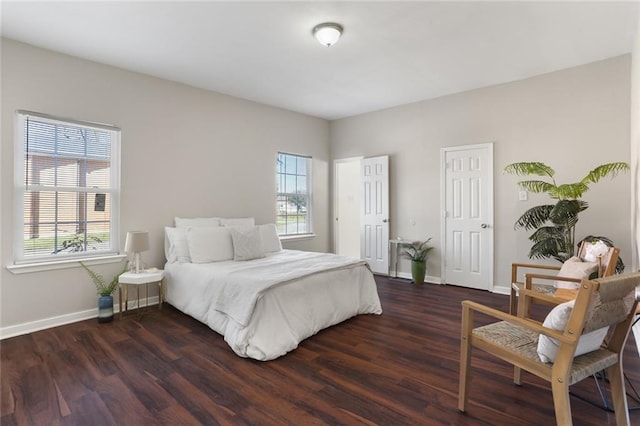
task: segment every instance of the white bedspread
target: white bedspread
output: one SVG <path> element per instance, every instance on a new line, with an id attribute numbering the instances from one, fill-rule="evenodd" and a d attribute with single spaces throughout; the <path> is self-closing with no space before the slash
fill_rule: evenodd
<path id="1" fill-rule="evenodd" d="M 202 264 L 180 263 L 166 264 L 165 269 L 167 284 L 167 301 L 177 308 L 210 326 L 214 330 L 224 335 L 226 341 L 238 355 L 263 360 L 273 359 L 297 347 L 299 342 L 325 328 L 358 314 L 368 313 L 381 314 L 381 308 L 373 276 L 364 262 L 331 254 L 283 250 L 263 258 L 249 261 L 228 261 Z"/>

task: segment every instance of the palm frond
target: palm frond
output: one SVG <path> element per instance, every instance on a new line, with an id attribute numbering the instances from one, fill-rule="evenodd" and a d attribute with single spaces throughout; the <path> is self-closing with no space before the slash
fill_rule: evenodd
<path id="1" fill-rule="evenodd" d="M 567 229 L 572 228 L 578 223 L 578 214 L 588 208 L 588 203 L 582 200 L 560 200 L 549 213 L 549 219 L 552 223 L 566 227 Z"/>
<path id="2" fill-rule="evenodd" d="M 544 226 L 537 229 L 534 233 L 530 235 L 529 240 L 535 243 L 546 240 L 555 240 L 562 241 L 564 237 L 564 227 L 552 226 Z"/>
<path id="3" fill-rule="evenodd" d="M 576 199 L 581 197 L 584 192 L 588 191 L 589 187 L 583 182 L 576 182 L 578 183 L 564 184 L 554 187 L 549 191 L 549 195 L 553 198 L 562 200 L 567 199 Z"/>
<path id="4" fill-rule="evenodd" d="M 555 239 L 546 239 L 541 241 L 534 243 L 530 249 L 529 258 L 534 259 L 542 259 L 550 257 L 562 262 L 567 259 L 562 258 L 561 254 L 563 250 L 563 241 Z"/>
<path id="5" fill-rule="evenodd" d="M 539 205 L 541 206 L 536 206 L 529 209 L 517 220 L 514 226 L 515 230 L 521 228 L 527 230 L 527 231 L 538 228 L 544 225 L 549 219 L 549 212 L 553 209 L 554 205 Z"/>
<path id="6" fill-rule="evenodd" d="M 504 169 L 504 173 L 514 174 L 522 176 L 530 175 L 547 176 L 551 178 L 555 175 L 555 171 L 549 166 L 543 163 L 539 162 L 519 162 L 507 165 Z"/>
<path id="7" fill-rule="evenodd" d="M 630 169 L 629 165 L 625 162 L 617 162 L 613 163 L 609 163 L 601 165 L 590 171 L 588 175 L 584 178 L 583 178 L 582 182 L 586 184 L 591 183 L 595 183 L 605 177 L 609 176 L 613 179 L 619 173 Z"/>
<path id="8" fill-rule="evenodd" d="M 540 193 L 551 192 L 556 186 L 550 183 L 544 181 L 536 180 L 529 180 L 527 181 L 521 181 L 517 183 L 520 188 L 534 193 Z"/>

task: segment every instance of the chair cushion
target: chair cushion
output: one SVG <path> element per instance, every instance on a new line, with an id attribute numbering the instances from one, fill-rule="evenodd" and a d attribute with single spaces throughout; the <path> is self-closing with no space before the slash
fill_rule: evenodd
<path id="1" fill-rule="evenodd" d="M 576 300 L 571 301 L 560 304 L 552 309 L 543 322 L 543 326 L 559 331 L 564 331 Z M 574 356 L 578 356 L 599 349 L 608 331 L 608 326 L 582 335 L 579 339 Z M 542 362 L 551 363 L 555 361 L 556 356 L 560 343 L 556 340 L 540 333 L 538 341 L 537 352 Z"/>
<path id="2" fill-rule="evenodd" d="M 596 262 L 582 262 L 576 255 L 564 262 L 558 274 L 558 276 L 570 278 L 575 278 L 579 279 L 588 278 L 593 273 L 597 271 L 598 265 Z M 577 283 L 558 280 L 554 283 L 557 288 L 564 288 L 577 289 L 580 285 Z"/>

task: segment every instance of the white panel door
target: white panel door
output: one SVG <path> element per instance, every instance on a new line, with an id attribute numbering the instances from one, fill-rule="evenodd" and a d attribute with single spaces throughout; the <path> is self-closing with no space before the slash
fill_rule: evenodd
<path id="1" fill-rule="evenodd" d="M 389 223 L 388 215 L 389 209 L 389 178 L 388 155 L 370 158 L 364 158 L 362 168 L 362 183 L 363 187 L 362 200 L 363 204 L 362 213 L 361 238 L 361 258 L 367 261 L 374 273 L 388 274 L 389 257 L 388 257 Z"/>
<path id="2" fill-rule="evenodd" d="M 444 224 L 443 229 L 445 246 L 443 260 L 444 281 L 448 284 L 458 285 L 472 288 L 489 290 L 492 286 L 493 272 L 493 159 L 491 143 L 460 147 L 446 148 L 442 150 L 444 177 Z"/>

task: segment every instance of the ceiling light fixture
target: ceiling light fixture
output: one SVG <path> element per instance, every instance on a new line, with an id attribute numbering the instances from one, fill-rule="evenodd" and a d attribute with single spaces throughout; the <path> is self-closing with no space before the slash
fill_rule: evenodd
<path id="1" fill-rule="evenodd" d="M 313 34 L 316 39 L 323 45 L 329 47 L 336 43 L 342 34 L 343 28 L 342 26 L 336 23 L 322 23 L 317 25 L 313 29 Z"/>

